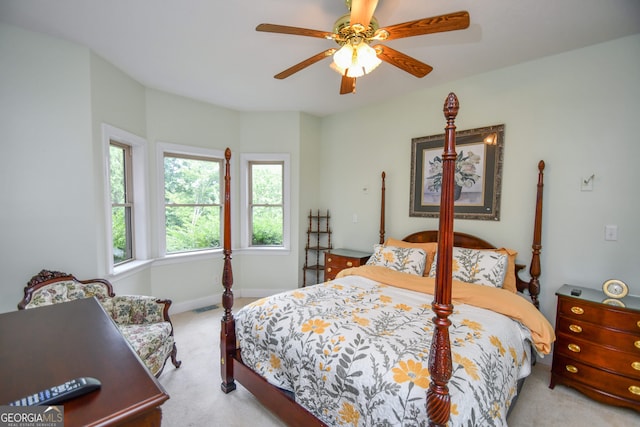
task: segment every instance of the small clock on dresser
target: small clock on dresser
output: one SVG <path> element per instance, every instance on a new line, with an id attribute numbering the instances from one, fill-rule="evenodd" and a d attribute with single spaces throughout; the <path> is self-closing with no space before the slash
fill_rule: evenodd
<path id="1" fill-rule="evenodd" d="M 608 297 L 618 299 L 624 298 L 628 293 L 628 287 L 625 283 L 620 280 L 614 279 L 609 279 L 603 283 L 603 291 Z"/>

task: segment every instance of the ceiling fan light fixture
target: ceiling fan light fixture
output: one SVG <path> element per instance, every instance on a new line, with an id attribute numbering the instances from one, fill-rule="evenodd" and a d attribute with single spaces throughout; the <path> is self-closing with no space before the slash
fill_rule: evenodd
<path id="1" fill-rule="evenodd" d="M 365 74 L 363 69 L 361 68 L 357 68 L 353 67 L 349 68 L 342 68 L 338 66 L 335 62 L 330 63 L 330 68 L 331 68 L 335 71 L 341 75 L 348 77 L 357 78 L 362 76 Z"/>
<path id="2" fill-rule="evenodd" d="M 336 51 L 333 57 L 334 61 L 337 67 L 344 69 L 350 68 L 354 60 L 354 55 L 355 51 L 353 47 L 350 43 L 345 43 L 341 48 Z"/>
<path id="3" fill-rule="evenodd" d="M 382 61 L 378 58 L 377 53 L 368 43 L 362 42 L 357 47 L 357 51 L 358 65 L 364 69 L 366 75 L 372 71 L 380 65 Z"/>
<path id="4" fill-rule="evenodd" d="M 345 43 L 334 55 L 334 61 L 331 66 L 335 70 L 341 74 L 350 77 L 360 77 L 373 71 L 382 61 L 378 58 L 377 53 L 374 49 L 365 42 L 363 41 L 354 46 L 350 43 Z"/>

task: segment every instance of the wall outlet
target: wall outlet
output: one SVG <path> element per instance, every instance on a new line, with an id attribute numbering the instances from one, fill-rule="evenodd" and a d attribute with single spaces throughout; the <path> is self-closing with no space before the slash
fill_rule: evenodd
<path id="1" fill-rule="evenodd" d="M 618 239 L 618 229 L 617 225 L 605 225 L 605 240 L 608 241 L 617 241 Z"/>

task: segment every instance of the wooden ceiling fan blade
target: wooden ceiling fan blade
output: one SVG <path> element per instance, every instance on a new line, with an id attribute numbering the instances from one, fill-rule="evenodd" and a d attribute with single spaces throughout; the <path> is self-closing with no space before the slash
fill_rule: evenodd
<path id="1" fill-rule="evenodd" d="M 425 76 L 433 70 L 432 67 L 394 49 L 381 45 L 372 46 L 378 54 L 377 56 L 382 60 L 391 64 L 419 78 L 421 78 Z"/>
<path id="2" fill-rule="evenodd" d="M 356 78 L 350 77 L 343 75 L 341 81 L 340 90 L 340 94 L 346 94 L 355 93 L 356 82 Z"/>
<path id="3" fill-rule="evenodd" d="M 459 30 L 468 28 L 470 23 L 469 13 L 466 11 L 461 11 L 443 15 L 426 18 L 394 25 L 377 30 L 379 31 L 386 31 L 390 34 L 385 39 L 389 40 L 422 35 L 443 32 Z"/>
<path id="4" fill-rule="evenodd" d="M 275 75 L 274 78 L 279 79 L 283 79 L 288 77 L 297 72 L 302 70 L 307 67 L 314 64 L 327 57 L 333 55 L 336 49 L 332 48 L 317 54 L 287 69 Z"/>
<path id="5" fill-rule="evenodd" d="M 376 8 L 379 0 L 352 0 L 351 6 L 350 21 L 351 25 L 357 24 L 361 24 L 366 28 L 369 24 Z"/>
<path id="6" fill-rule="evenodd" d="M 331 39 L 334 34 L 330 32 L 296 27 L 273 24 L 263 23 L 256 26 L 256 31 L 276 33 L 285 34 L 305 36 L 319 38 L 326 38 Z"/>

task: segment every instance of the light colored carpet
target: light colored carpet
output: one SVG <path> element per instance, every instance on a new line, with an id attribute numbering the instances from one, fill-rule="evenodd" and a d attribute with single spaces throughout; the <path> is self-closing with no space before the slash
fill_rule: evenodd
<path id="1" fill-rule="evenodd" d="M 212 426 L 245 427 L 282 427 L 282 423 L 268 411 L 245 389 L 239 383 L 237 390 L 225 395 L 220 388 L 219 339 L 222 308 L 198 312 L 186 312 L 172 316 L 178 350 L 178 357 L 184 364 L 177 370 L 168 362 L 159 380 L 171 397 L 162 407 L 163 417 L 162 427 Z M 548 388 L 549 380 L 549 366 L 539 362 L 526 382 L 516 406 L 507 421 L 511 427 L 585 426 L 596 427 L 602 426 L 625 427 L 640 425 L 640 414 L 634 411 L 601 404 L 589 399 L 572 389 L 559 385 L 552 390 Z M 236 308 L 253 300 L 251 299 L 236 299 Z"/>

